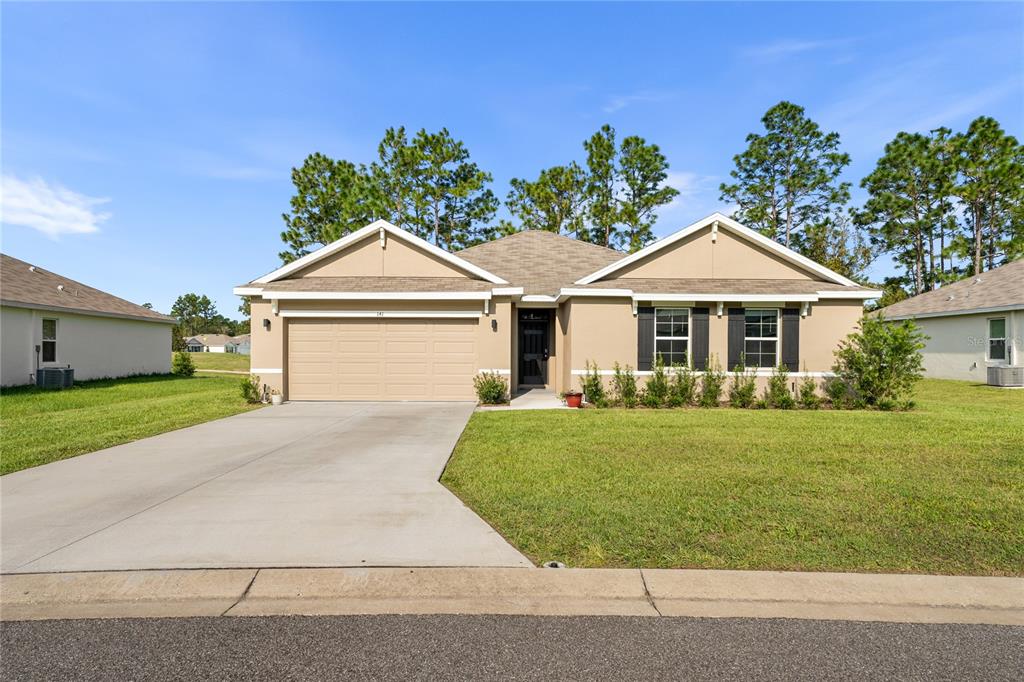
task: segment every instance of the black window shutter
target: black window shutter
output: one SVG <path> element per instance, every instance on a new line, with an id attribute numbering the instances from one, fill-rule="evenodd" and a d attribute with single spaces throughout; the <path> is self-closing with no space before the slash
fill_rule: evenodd
<path id="1" fill-rule="evenodd" d="M 782 346 L 780 363 L 786 366 L 789 371 L 794 372 L 799 371 L 799 308 L 784 308 L 782 312 Z"/>
<path id="2" fill-rule="evenodd" d="M 723 369 L 730 371 L 742 363 L 742 357 L 744 352 L 745 336 L 745 310 L 742 308 L 728 308 L 728 338 L 727 340 L 728 366 Z"/>
<path id="3" fill-rule="evenodd" d="M 638 343 L 637 370 L 642 371 L 648 371 L 652 369 L 652 360 L 655 346 L 654 337 L 655 333 L 654 312 L 654 307 L 637 307 Z"/>
<path id="4" fill-rule="evenodd" d="M 709 308 L 691 308 L 690 332 L 691 344 L 691 356 L 694 369 L 701 371 L 706 370 L 709 352 Z"/>

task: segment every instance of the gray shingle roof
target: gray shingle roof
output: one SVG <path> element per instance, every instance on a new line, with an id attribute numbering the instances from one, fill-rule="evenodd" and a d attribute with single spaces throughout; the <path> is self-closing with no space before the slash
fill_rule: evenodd
<path id="1" fill-rule="evenodd" d="M 0 254 L 0 302 L 6 305 L 22 306 L 108 316 L 121 317 L 168 323 L 176 322 L 175 318 L 167 316 L 73 280 L 5 254 Z"/>
<path id="2" fill-rule="evenodd" d="M 922 315 L 934 316 L 946 313 L 962 313 L 974 310 L 998 309 L 1024 305 L 1024 258 L 975 276 L 964 279 L 891 305 L 876 312 L 889 318 L 912 317 Z"/>
<path id="3" fill-rule="evenodd" d="M 624 257 L 623 253 L 614 250 L 545 231 L 523 231 L 460 251 L 456 255 L 507 280 L 511 286 L 522 286 L 525 294 L 538 294 L 555 295 L 562 287 L 572 287 L 575 281 L 604 267 Z"/>
<path id="4" fill-rule="evenodd" d="M 265 292 L 309 291 L 314 292 L 461 292 L 489 291 L 497 285 L 485 281 L 459 277 L 304 277 L 293 279 L 285 279 L 259 285 Z"/>
<path id="5" fill-rule="evenodd" d="M 707 294 L 812 294 L 822 291 L 866 291 L 861 287 L 851 287 L 835 283 L 809 280 L 769 279 L 718 279 L 696 278 L 620 278 L 609 280 L 604 280 L 585 285 L 572 285 L 576 288 L 595 289 L 629 289 L 637 293 L 651 293 L 680 294 L 684 293 Z"/>

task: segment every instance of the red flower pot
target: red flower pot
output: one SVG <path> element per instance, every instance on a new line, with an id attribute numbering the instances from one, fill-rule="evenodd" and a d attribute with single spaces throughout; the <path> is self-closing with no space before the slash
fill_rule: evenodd
<path id="1" fill-rule="evenodd" d="M 565 394 L 566 405 L 571 408 L 580 408 L 582 403 L 582 399 L 583 397 L 582 393 L 574 392 L 570 392 Z"/>

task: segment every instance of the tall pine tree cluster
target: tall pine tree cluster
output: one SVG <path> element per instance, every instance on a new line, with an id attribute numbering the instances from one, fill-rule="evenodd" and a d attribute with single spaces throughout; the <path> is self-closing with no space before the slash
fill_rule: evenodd
<path id="1" fill-rule="evenodd" d="M 843 178 L 851 159 L 842 149 L 839 133 L 822 130 L 799 105 L 783 101 L 769 109 L 762 119 L 763 130 L 746 136 L 746 149 L 735 156 L 730 182 L 720 184 L 720 199 L 734 205 L 735 219 L 847 277 L 864 282 L 866 268 L 880 255 L 890 255 L 900 274 L 885 281 L 886 302 L 923 292 L 1024 256 L 1024 147 L 992 118 L 979 117 L 963 133 L 941 128 L 925 133 L 900 133 L 887 145 L 874 170 L 859 182 L 867 197 L 862 206 L 851 206 L 851 182 Z M 285 219 L 283 262 L 289 262 L 381 217 L 445 249 L 456 250 L 523 229 L 545 230 L 632 253 L 653 241 L 657 211 L 680 193 L 668 184 L 669 163 L 659 147 L 634 134 L 618 140 L 615 129 L 606 124 L 583 143 L 582 159 L 542 170 L 534 180 L 513 178 L 504 204 L 512 220 L 494 221 L 500 202 L 489 187 L 493 177 L 471 161 L 468 148 L 445 129 L 408 135 L 404 128 L 388 128 L 378 147 L 376 160 L 366 166 L 313 153 L 291 174 L 296 191 Z"/>

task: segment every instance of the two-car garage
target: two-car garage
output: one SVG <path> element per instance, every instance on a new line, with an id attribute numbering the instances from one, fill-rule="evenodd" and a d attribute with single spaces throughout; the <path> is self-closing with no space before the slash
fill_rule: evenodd
<path id="1" fill-rule="evenodd" d="M 473 378 L 477 372 L 477 346 L 479 318 L 458 319 L 346 318 L 289 319 L 287 336 L 287 369 L 288 397 L 292 400 L 475 400 Z"/>

